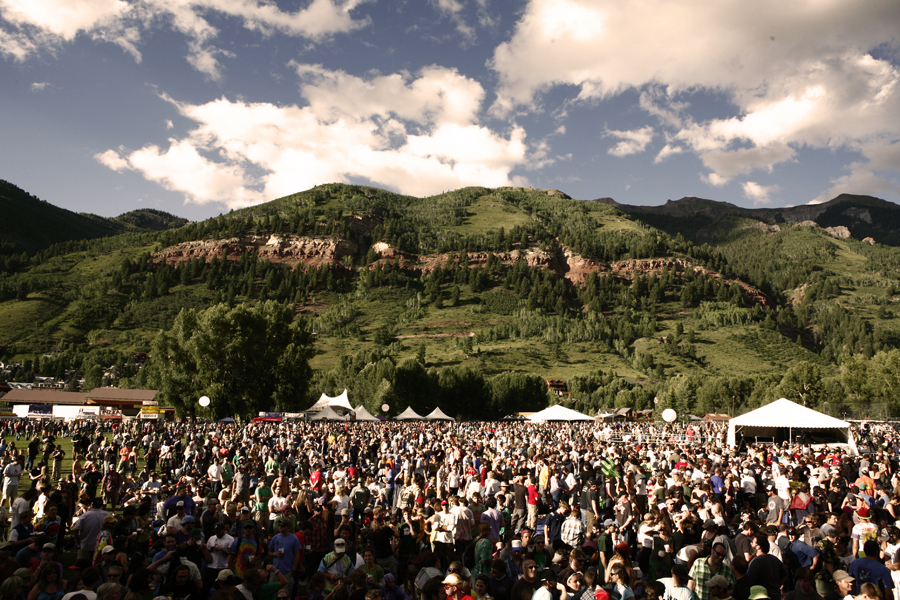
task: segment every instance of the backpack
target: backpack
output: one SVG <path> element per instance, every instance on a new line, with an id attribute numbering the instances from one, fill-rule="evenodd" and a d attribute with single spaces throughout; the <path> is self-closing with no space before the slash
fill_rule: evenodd
<path id="1" fill-rule="evenodd" d="M 464 566 L 468 569 L 473 569 L 476 565 L 476 547 L 481 538 L 478 538 L 469 542 L 464 551 L 462 559 Z"/>

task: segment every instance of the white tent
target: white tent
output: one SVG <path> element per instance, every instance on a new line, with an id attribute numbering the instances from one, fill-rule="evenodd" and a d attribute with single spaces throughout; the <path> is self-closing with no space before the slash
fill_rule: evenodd
<path id="1" fill-rule="evenodd" d="M 325 408 L 309 415 L 310 421 L 331 420 L 341 421 L 346 420 L 346 417 L 341 415 L 330 407 L 326 406 Z"/>
<path id="2" fill-rule="evenodd" d="M 528 420 L 535 422 L 554 421 L 593 421 L 593 418 L 574 410 L 558 405 L 554 405 L 529 416 Z"/>
<path id="3" fill-rule="evenodd" d="M 379 420 L 370 413 L 361 405 L 354 409 L 355 417 L 355 421 L 377 421 Z"/>
<path id="4" fill-rule="evenodd" d="M 327 407 L 331 407 L 333 409 L 342 409 L 348 411 L 348 412 L 353 410 L 348 399 L 348 392 L 346 388 L 338 397 L 330 397 L 323 393 L 321 395 L 319 400 L 305 412 L 311 413 L 318 412 Z"/>
<path id="5" fill-rule="evenodd" d="M 424 418 L 418 414 L 409 407 L 394 418 L 396 420 L 421 420 Z"/>
<path id="6" fill-rule="evenodd" d="M 737 437 L 777 441 L 793 441 L 801 436 L 806 443 L 827 442 L 848 443 L 852 450 L 856 451 L 855 443 L 850 432 L 850 424 L 846 422 L 782 398 L 760 408 L 730 420 L 728 430 L 728 444 L 733 447 L 737 445 Z"/>
<path id="7" fill-rule="evenodd" d="M 454 421 L 455 419 L 447 415 L 438 407 L 424 418 L 427 420 L 437 420 Z"/>

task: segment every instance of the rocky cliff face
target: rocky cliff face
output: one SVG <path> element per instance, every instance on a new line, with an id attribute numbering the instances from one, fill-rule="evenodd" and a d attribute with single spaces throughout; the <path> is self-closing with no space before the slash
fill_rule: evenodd
<path id="1" fill-rule="evenodd" d="M 204 240 L 187 242 L 167 248 L 155 254 L 154 258 L 172 265 L 200 257 L 207 261 L 211 260 L 213 256 L 223 257 L 229 260 L 238 260 L 246 250 L 272 262 L 282 262 L 292 264 L 302 263 L 308 265 L 338 262 L 343 256 L 354 255 L 357 251 L 357 245 L 347 240 L 290 236 L 271 235 L 269 236 L 250 236 L 217 240 Z"/>
<path id="2" fill-rule="evenodd" d="M 290 236 L 271 235 L 213 240 L 191 241 L 167 248 L 155 254 L 154 259 L 173 265 L 200 257 L 209 262 L 214 256 L 237 262 L 245 251 L 254 253 L 261 259 L 293 265 L 301 264 L 315 266 L 340 263 L 342 257 L 354 255 L 359 251 L 355 243 L 344 240 Z M 631 281 L 637 276 L 657 273 L 674 267 L 677 272 L 690 270 L 708 277 L 721 278 L 720 274 L 696 265 L 684 259 L 634 259 L 605 264 L 578 255 L 561 243 L 547 249 L 533 248 L 494 254 L 503 264 L 511 265 L 521 259 L 532 269 L 549 269 L 575 286 L 582 285 L 592 272 L 601 272 L 608 276 Z M 427 274 L 455 259 L 455 254 L 412 256 L 401 252 L 384 242 L 373 244 L 373 249 L 381 255 L 380 259 L 367 268 L 377 268 L 378 264 L 398 260 L 403 268 L 419 276 Z M 769 305 L 768 299 L 756 289 L 741 284 L 746 296 L 763 305 Z M 470 266 L 485 266 L 488 259 L 488 252 L 472 252 L 467 257 Z"/>

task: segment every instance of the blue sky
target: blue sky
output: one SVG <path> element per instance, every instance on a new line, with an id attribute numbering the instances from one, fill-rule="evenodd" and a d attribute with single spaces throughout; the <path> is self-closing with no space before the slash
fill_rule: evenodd
<path id="1" fill-rule="evenodd" d="M 112 216 L 141 207 L 156 208 L 196 220 L 330 182 L 365 183 L 420 197 L 469 185 L 557 188 L 580 200 L 609 197 L 626 204 L 654 205 L 689 195 L 753 207 L 774 207 L 825 201 L 843 192 L 869 194 L 900 203 L 900 8 L 897 0 L 761 2 L 677 0 L 610 1 L 600 0 L 437 0 L 423 1 L 309 0 L 270 2 L 243 0 L 0 0 L 0 176 L 49 202 L 76 211 Z"/>

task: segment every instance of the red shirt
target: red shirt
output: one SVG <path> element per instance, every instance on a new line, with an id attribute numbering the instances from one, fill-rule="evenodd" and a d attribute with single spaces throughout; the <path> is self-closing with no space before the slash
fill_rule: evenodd
<path id="1" fill-rule="evenodd" d="M 323 480 L 322 474 L 320 470 L 316 469 L 310 476 L 310 484 L 312 488 L 320 493 Z"/>

